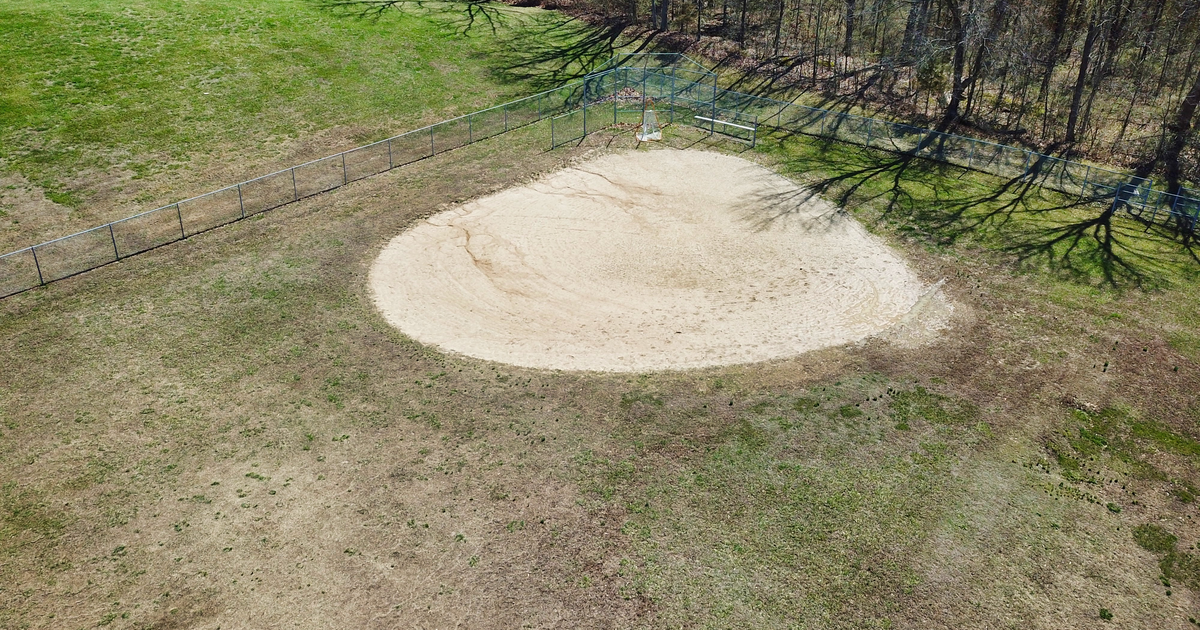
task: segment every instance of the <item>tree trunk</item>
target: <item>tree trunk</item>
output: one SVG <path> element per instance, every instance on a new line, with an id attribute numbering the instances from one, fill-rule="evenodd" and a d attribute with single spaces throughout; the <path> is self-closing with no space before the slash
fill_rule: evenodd
<path id="1" fill-rule="evenodd" d="M 960 119 L 960 106 L 965 88 L 963 76 L 965 66 L 966 48 L 966 32 L 964 28 L 962 12 L 957 0 L 944 0 L 945 7 L 949 13 L 952 36 L 954 37 L 954 46 L 952 62 L 952 75 L 951 96 L 938 130 L 946 131 Z"/>
<path id="2" fill-rule="evenodd" d="M 1089 93 L 1083 114 L 1082 121 L 1078 126 L 1076 136 L 1082 136 L 1090 126 L 1093 106 L 1096 95 L 1105 76 L 1103 66 L 1098 62 L 1092 73 Z M 1095 55 L 1098 61 L 1106 58 L 1107 52 L 1103 44 L 1100 49 Z"/>
<path id="3" fill-rule="evenodd" d="M 739 45 L 744 46 L 745 44 L 745 40 L 747 21 L 747 8 L 748 0 L 741 0 L 740 11 L 740 15 L 738 35 L 738 41 Z"/>
<path id="4" fill-rule="evenodd" d="M 1139 66 L 1145 62 L 1152 51 L 1156 40 L 1157 32 L 1160 26 L 1162 14 L 1165 2 L 1155 2 L 1153 5 L 1153 11 L 1149 26 L 1145 28 L 1137 63 Z"/>
<path id="5" fill-rule="evenodd" d="M 1168 187 L 1168 192 L 1177 194 L 1181 186 L 1182 170 L 1180 163 L 1180 156 L 1193 130 L 1193 124 L 1198 105 L 1200 105 L 1200 76 L 1197 76 L 1195 82 L 1188 93 L 1182 101 L 1175 117 L 1166 127 L 1167 137 L 1160 155 L 1159 160 L 1165 167 L 1165 171 Z"/>
<path id="6" fill-rule="evenodd" d="M 1102 76 L 1107 77 L 1113 73 L 1122 42 L 1126 31 L 1127 17 L 1130 7 L 1123 4 L 1123 0 L 1117 0 L 1111 18 L 1111 23 L 1106 36 L 1104 62 L 1100 67 Z"/>
<path id="7" fill-rule="evenodd" d="M 902 61 L 907 64 L 911 64 L 915 57 L 916 49 L 924 36 L 924 25 L 926 24 L 929 5 L 929 0 L 910 0 L 910 6 L 900 54 Z"/>
<path id="8" fill-rule="evenodd" d="M 1058 63 L 1060 56 L 1060 50 L 1067 28 L 1070 6 L 1070 0 L 1057 0 L 1054 9 L 1050 40 L 1047 44 L 1044 53 L 1044 69 L 1040 86 L 1035 102 L 1042 102 L 1044 109 L 1043 116 L 1042 133 L 1043 137 L 1048 133 L 1049 113 L 1049 89 L 1053 73 Z"/>
<path id="9" fill-rule="evenodd" d="M 785 0 L 778 0 L 778 10 L 775 22 L 774 49 L 774 56 L 778 57 L 780 53 L 780 47 L 783 23 L 785 14 Z"/>
<path id="10" fill-rule="evenodd" d="M 847 57 L 851 56 L 853 36 L 855 27 L 855 11 L 856 0 L 845 0 L 845 35 L 842 52 L 843 56 Z"/>
<path id="11" fill-rule="evenodd" d="M 814 1 L 813 6 L 813 11 L 815 15 L 815 24 L 813 34 L 813 51 L 812 55 L 813 73 L 813 86 L 819 86 L 819 62 L 821 35 L 823 30 L 822 25 L 822 21 L 823 13 L 818 5 Z"/>
<path id="12" fill-rule="evenodd" d="M 1142 85 L 1141 66 L 1138 66 L 1138 70 L 1134 80 L 1134 90 L 1126 109 L 1119 132 L 1113 144 L 1112 151 L 1116 153 L 1118 147 L 1123 141 L 1135 108 L 1137 100 L 1141 93 Z"/>
<path id="13" fill-rule="evenodd" d="M 992 8 L 989 25 L 985 35 L 980 41 L 975 56 L 970 76 L 967 80 L 970 84 L 970 91 L 965 108 L 966 116 L 970 116 L 972 111 L 977 90 L 982 92 L 982 86 L 980 86 L 989 63 L 989 47 L 999 36 L 1007 20 L 1008 0 L 997 0 Z"/>
<path id="14" fill-rule="evenodd" d="M 1076 126 L 1078 122 L 1082 97 L 1086 83 L 1087 75 L 1095 42 L 1099 33 L 1098 26 L 1094 20 L 1089 23 L 1081 56 L 1079 71 L 1073 92 L 1065 139 L 1068 144 L 1076 141 Z"/>

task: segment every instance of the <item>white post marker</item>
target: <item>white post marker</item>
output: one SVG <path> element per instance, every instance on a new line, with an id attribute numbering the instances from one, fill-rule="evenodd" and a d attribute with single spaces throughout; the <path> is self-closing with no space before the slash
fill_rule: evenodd
<path id="1" fill-rule="evenodd" d="M 655 110 L 653 108 L 653 102 L 648 100 L 647 105 L 643 112 L 643 119 L 640 132 L 635 135 L 639 142 L 650 141 L 660 141 L 662 138 L 661 128 L 659 124 Z"/>

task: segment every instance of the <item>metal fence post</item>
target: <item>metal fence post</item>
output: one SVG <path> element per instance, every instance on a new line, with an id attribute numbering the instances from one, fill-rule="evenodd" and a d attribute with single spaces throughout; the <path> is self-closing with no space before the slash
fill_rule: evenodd
<path id="1" fill-rule="evenodd" d="M 291 173 L 291 177 L 293 182 L 294 196 L 294 200 L 298 200 L 298 187 L 296 182 L 295 171 L 294 166 L 290 169 Z"/>
<path id="2" fill-rule="evenodd" d="M 1148 221 L 1149 225 L 1153 225 L 1156 219 L 1159 210 L 1162 204 L 1162 196 L 1160 195 L 1152 211 L 1151 217 Z M 1149 230 L 1149 226 L 1147 226 L 1147 231 Z"/>
<path id="3" fill-rule="evenodd" d="M 39 277 L 39 285 L 45 285 L 44 277 L 40 268 L 40 263 L 37 257 L 36 252 L 36 246 L 34 246 L 29 248 L 34 260 L 36 269 Z"/>
<path id="4" fill-rule="evenodd" d="M 646 92 L 647 86 L 647 73 L 644 67 L 643 70 L 643 76 L 641 94 L 642 92 L 642 107 L 644 113 L 646 106 L 647 96 Z"/>
<path id="5" fill-rule="evenodd" d="M 669 123 L 673 123 L 674 113 L 674 106 L 676 95 L 676 75 L 677 67 L 672 66 L 671 80 L 670 105 Z"/>
<path id="6" fill-rule="evenodd" d="M 181 231 L 181 238 L 186 238 L 186 231 L 185 231 L 182 219 L 181 211 L 179 203 L 174 204 L 177 211 L 177 216 L 179 224 Z"/>
<path id="7" fill-rule="evenodd" d="M 114 252 L 115 259 L 119 261 L 120 257 L 119 253 L 115 239 L 115 235 L 113 230 L 112 223 L 109 223 L 108 226 L 110 233 L 110 237 L 112 241 Z"/>
<path id="8" fill-rule="evenodd" d="M 243 220 L 245 217 L 244 202 L 241 184 L 239 183 L 237 187 L 239 198 L 239 204 L 241 216 Z"/>
<path id="9" fill-rule="evenodd" d="M 977 143 L 973 138 L 971 141 L 971 150 L 969 155 L 967 168 L 969 169 L 972 168 L 973 160 L 977 147 Z"/>
<path id="10" fill-rule="evenodd" d="M 388 152 L 389 162 L 389 170 L 394 168 L 393 157 L 392 144 L 392 140 L 390 137 L 387 141 Z M 294 168 L 293 170 L 293 180 L 294 178 Z"/>
<path id="11" fill-rule="evenodd" d="M 873 127 L 872 122 L 873 124 L 873 119 L 868 117 L 867 128 L 868 133 L 867 136 L 867 141 L 866 146 L 870 147 L 872 138 Z"/>
<path id="12" fill-rule="evenodd" d="M 434 126 L 430 126 L 430 136 L 431 156 L 436 155 L 434 140 Z"/>
<path id="13" fill-rule="evenodd" d="M 467 116 L 469 137 L 468 138 L 468 144 L 474 143 L 473 136 L 473 124 L 472 117 L 469 113 Z"/>
<path id="14" fill-rule="evenodd" d="M 1021 177 L 1024 177 L 1028 175 L 1030 171 L 1031 163 L 1030 165 L 1032 152 L 1025 150 L 1025 160 L 1024 171 Z"/>
<path id="15" fill-rule="evenodd" d="M 503 111 L 504 129 L 506 133 L 509 131 L 508 122 L 507 107 L 507 103 L 503 105 Z"/>
<path id="16" fill-rule="evenodd" d="M 718 87 L 715 75 L 714 74 L 713 85 L 713 94 L 711 108 L 710 135 L 715 134 L 715 132 L 717 101 L 717 91 Z"/>
<path id="17" fill-rule="evenodd" d="M 1081 188 L 1080 194 L 1081 196 L 1086 193 L 1089 183 L 1091 166 L 1087 165 L 1085 172 L 1085 174 Z"/>
<path id="18" fill-rule="evenodd" d="M 587 119 L 587 114 L 588 100 L 587 102 L 589 84 L 585 78 L 583 86 L 582 102 L 583 131 L 583 138 L 588 134 Z"/>
<path id="19" fill-rule="evenodd" d="M 347 169 L 346 165 L 345 152 L 341 153 L 341 158 L 343 170 L 343 185 L 347 184 L 348 182 Z"/>

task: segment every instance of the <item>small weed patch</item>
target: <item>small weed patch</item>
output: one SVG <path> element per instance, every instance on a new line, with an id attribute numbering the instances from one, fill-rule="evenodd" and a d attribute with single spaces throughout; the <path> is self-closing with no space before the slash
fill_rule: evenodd
<path id="1" fill-rule="evenodd" d="M 931 392 L 920 385 L 911 390 L 891 392 L 891 407 L 893 415 L 898 423 L 907 425 L 916 419 L 934 424 L 953 425 L 974 424 L 979 416 L 978 409 L 970 402 Z"/>
<path id="2" fill-rule="evenodd" d="M 1178 538 L 1157 524 L 1143 524 L 1134 529 L 1132 535 L 1137 544 L 1148 551 L 1156 553 L 1165 553 L 1174 551 Z"/>

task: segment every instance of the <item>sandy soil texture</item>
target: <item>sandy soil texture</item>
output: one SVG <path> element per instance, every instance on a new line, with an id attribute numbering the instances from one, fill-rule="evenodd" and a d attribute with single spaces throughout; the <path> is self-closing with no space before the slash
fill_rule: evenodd
<path id="1" fill-rule="evenodd" d="M 370 279 L 377 304 L 389 322 L 420 342 L 479 358 L 535 368 L 611 371 L 681 369 L 769 360 L 863 339 L 900 324 L 911 328 L 914 307 L 928 302 L 930 292 L 897 254 L 837 208 L 795 183 L 742 158 L 710 152 L 663 149 L 610 154 L 549 175 L 526 186 L 506 190 L 434 216 L 392 239 L 375 262 Z"/>

